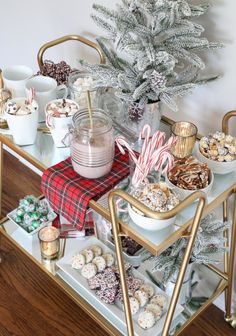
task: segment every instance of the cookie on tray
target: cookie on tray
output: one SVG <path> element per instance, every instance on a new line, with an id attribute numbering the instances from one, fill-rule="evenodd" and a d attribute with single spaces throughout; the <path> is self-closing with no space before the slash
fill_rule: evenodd
<path id="1" fill-rule="evenodd" d="M 102 248 L 101 247 L 97 245 L 94 245 L 89 248 L 90 249 L 93 251 L 94 255 L 94 257 L 101 256 L 103 251 L 102 252 Z"/>
<path id="2" fill-rule="evenodd" d="M 146 308 L 145 306 L 145 311 L 149 311 L 153 313 L 155 317 L 156 320 L 159 320 L 161 318 L 162 312 L 162 308 L 158 305 L 151 303 L 149 304 L 147 304 Z"/>
<path id="3" fill-rule="evenodd" d="M 96 266 L 99 273 L 100 272 L 104 271 L 106 267 L 106 263 L 105 259 L 101 256 L 99 256 L 95 257 L 92 261 L 92 264 L 93 262 Z"/>
<path id="4" fill-rule="evenodd" d="M 84 255 L 86 260 L 86 264 L 92 262 L 93 258 L 94 258 L 94 254 L 92 250 L 90 249 L 84 249 L 81 253 Z"/>
<path id="5" fill-rule="evenodd" d="M 97 290 L 95 293 L 101 300 L 107 304 L 113 304 L 115 300 L 116 293 L 116 289 L 114 288 L 107 288 L 104 290 Z"/>
<path id="6" fill-rule="evenodd" d="M 77 269 L 82 269 L 86 262 L 85 256 L 82 254 L 77 254 L 72 257 L 71 264 L 72 268 Z"/>
<path id="7" fill-rule="evenodd" d="M 149 300 L 152 296 L 153 298 L 154 292 L 155 294 L 153 286 L 149 284 L 143 284 L 140 288 L 140 290 L 142 290 L 148 294 L 148 295 Z"/>
<path id="8" fill-rule="evenodd" d="M 139 301 L 134 297 L 130 297 L 129 299 L 130 303 L 131 314 L 134 315 L 137 313 L 140 307 Z"/>
<path id="9" fill-rule="evenodd" d="M 139 301 L 140 307 L 144 307 L 147 303 L 149 299 L 148 296 L 148 294 L 144 291 L 142 290 L 138 290 L 134 293 L 134 297 Z"/>
<path id="10" fill-rule="evenodd" d="M 164 295 L 160 293 L 159 293 L 154 296 L 153 297 L 150 302 L 151 303 L 155 304 L 159 306 L 163 309 L 166 307 L 167 301 L 167 297 Z"/>
<path id="11" fill-rule="evenodd" d="M 114 256 L 110 253 L 106 253 L 101 256 L 105 259 L 106 262 L 106 266 L 109 267 L 113 266 L 115 261 L 115 260 Z"/>
<path id="12" fill-rule="evenodd" d="M 138 323 L 141 328 L 145 330 L 149 329 L 153 327 L 155 323 L 155 318 L 154 314 L 150 311 L 144 311 L 140 313 L 138 319 Z"/>
<path id="13" fill-rule="evenodd" d="M 82 269 L 81 273 L 83 277 L 87 279 L 91 279 L 93 277 L 97 274 L 97 269 L 96 265 L 92 263 L 89 263 L 85 265 L 84 266 Z"/>

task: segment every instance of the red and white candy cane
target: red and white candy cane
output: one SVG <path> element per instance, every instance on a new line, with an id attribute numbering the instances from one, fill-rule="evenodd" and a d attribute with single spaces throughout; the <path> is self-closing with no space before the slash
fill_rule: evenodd
<path id="1" fill-rule="evenodd" d="M 34 88 L 30 88 L 28 92 L 27 98 L 27 102 L 28 104 L 32 104 L 33 98 L 34 100 L 35 93 L 35 89 Z"/>
<path id="2" fill-rule="evenodd" d="M 174 161 L 173 156 L 170 152 L 166 151 L 164 152 L 162 152 L 159 157 L 159 161 L 155 168 L 155 170 L 160 171 L 162 171 L 165 173 L 171 169 L 173 165 Z M 166 165 L 163 171 L 163 167 L 163 166 L 166 164 Z"/>
<path id="3" fill-rule="evenodd" d="M 151 130 L 150 126 L 147 123 L 145 126 L 144 124 L 142 131 L 140 133 L 139 137 L 139 141 L 141 141 L 144 137 L 144 141 L 140 155 L 142 155 L 143 156 L 147 147 L 150 136 Z"/>
<path id="4" fill-rule="evenodd" d="M 132 159 L 135 163 L 138 167 L 139 166 L 138 161 L 138 160 L 135 153 L 132 149 L 128 143 L 125 139 L 124 137 L 119 136 L 117 137 L 116 137 L 115 141 L 119 149 L 122 154 L 125 154 L 125 151 L 123 147 L 125 147 L 128 151 Z"/>
<path id="5" fill-rule="evenodd" d="M 48 111 L 46 113 L 46 126 L 49 128 L 53 128 L 52 118 L 50 118 L 54 115 L 54 111 L 52 110 Z"/>

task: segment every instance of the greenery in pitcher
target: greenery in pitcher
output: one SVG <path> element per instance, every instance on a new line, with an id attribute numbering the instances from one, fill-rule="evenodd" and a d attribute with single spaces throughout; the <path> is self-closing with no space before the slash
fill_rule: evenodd
<path id="1" fill-rule="evenodd" d="M 98 4 L 92 5 L 96 13 L 91 15 L 94 21 L 107 32 L 107 36 L 98 38 L 97 41 L 106 57 L 107 65 L 93 65 L 81 60 L 82 66 L 100 80 L 101 85 L 115 88 L 118 96 L 128 104 L 137 103 L 142 106 L 150 102 L 162 101 L 173 110 L 177 110 L 177 106 L 174 100 L 175 97 L 184 95 L 200 84 L 216 79 L 219 76 L 213 76 L 206 78 L 200 78 L 199 73 L 206 67 L 203 59 L 198 55 L 199 51 L 220 48 L 222 44 L 215 42 L 210 42 L 202 36 L 205 28 L 193 20 L 204 14 L 209 7 L 205 5 L 193 5 L 184 0 L 122 0 L 122 4 L 117 4 L 116 9 L 112 10 Z"/>
<path id="2" fill-rule="evenodd" d="M 223 222 L 215 219 L 212 214 L 207 216 L 201 220 L 200 227 L 198 231 L 196 240 L 194 244 L 191 257 L 189 262 L 195 262 L 201 264 L 220 263 L 220 255 L 226 251 L 225 243 L 225 239 L 223 236 L 223 232 L 229 227 L 228 223 Z M 162 280 L 164 284 L 177 274 L 179 270 L 182 263 L 182 259 L 184 254 L 187 241 L 185 238 L 181 238 L 159 256 L 153 257 L 154 265 L 152 271 L 158 270 L 163 272 L 163 278 Z"/>

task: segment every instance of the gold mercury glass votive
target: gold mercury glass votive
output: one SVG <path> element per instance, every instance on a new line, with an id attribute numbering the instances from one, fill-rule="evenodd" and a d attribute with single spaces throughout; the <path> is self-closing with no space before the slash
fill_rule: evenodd
<path id="1" fill-rule="evenodd" d="M 173 135 L 177 138 L 177 140 L 176 144 L 172 146 L 171 150 L 173 155 L 177 158 L 184 158 L 191 155 L 196 141 L 196 138 L 198 131 L 197 127 L 192 123 L 184 121 L 181 121 L 174 123 L 171 128 L 172 134 Z"/>
<path id="2" fill-rule="evenodd" d="M 41 255 L 43 259 L 51 260 L 56 259 L 59 257 L 60 245 L 60 231 L 56 228 L 52 226 L 48 226 L 41 229 L 38 234 L 40 245 Z"/>

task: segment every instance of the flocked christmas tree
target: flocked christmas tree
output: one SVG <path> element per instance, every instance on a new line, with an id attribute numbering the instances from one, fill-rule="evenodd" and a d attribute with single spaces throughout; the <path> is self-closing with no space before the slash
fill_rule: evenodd
<path id="1" fill-rule="evenodd" d="M 193 20 L 204 14 L 209 7 L 205 5 L 193 5 L 184 0 L 122 0 L 122 3 L 117 5 L 115 11 L 100 5 L 93 5 L 95 12 L 92 17 L 97 24 L 105 30 L 107 36 L 97 40 L 107 59 L 107 65 L 91 65 L 84 61 L 80 61 L 83 67 L 97 77 L 103 86 L 109 86 L 115 88 L 119 97 L 130 104 L 137 103 L 141 106 L 148 102 L 155 102 L 161 100 L 173 110 L 178 110 L 174 98 L 178 96 L 182 96 L 192 90 L 196 86 L 218 77 L 213 75 L 209 78 L 200 78 L 199 74 L 205 67 L 203 59 L 198 55 L 198 51 L 220 48 L 221 44 L 209 41 L 202 36 L 204 28 Z"/>
<path id="2" fill-rule="evenodd" d="M 201 264 L 210 264 L 219 263 L 221 259 L 222 253 L 226 251 L 225 242 L 226 241 L 223 236 L 223 232 L 229 227 L 228 223 L 223 222 L 215 219 L 212 214 L 202 219 L 195 243 L 194 244 L 192 254 L 190 260 L 191 262 L 195 262 Z M 153 271 L 158 270 L 163 272 L 163 282 L 165 283 L 177 274 L 182 263 L 182 259 L 184 254 L 187 241 L 185 238 L 181 238 L 159 256 L 153 258 L 154 264 Z"/>

